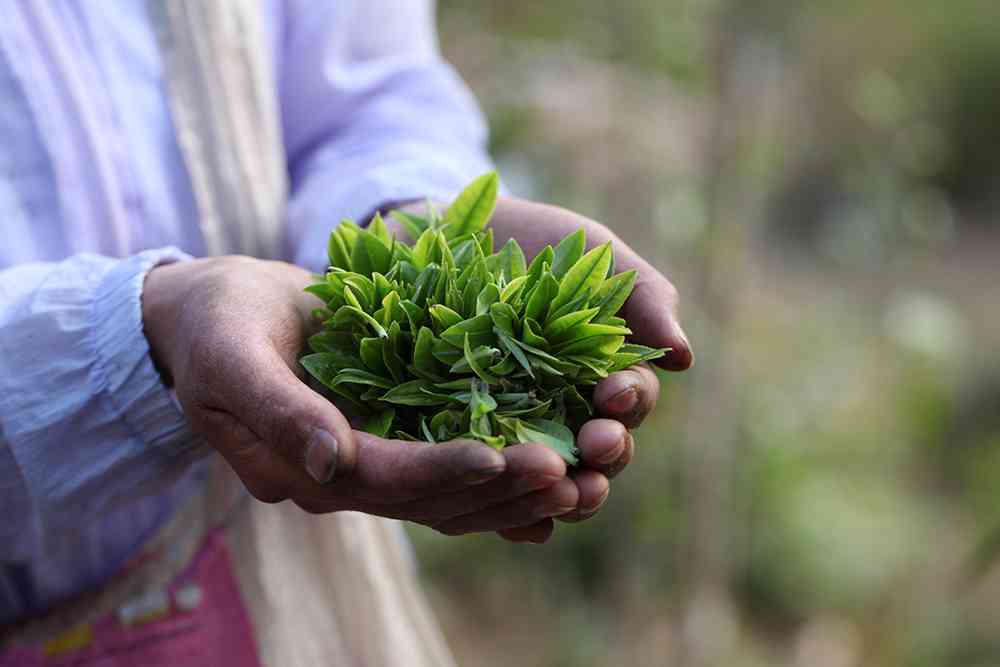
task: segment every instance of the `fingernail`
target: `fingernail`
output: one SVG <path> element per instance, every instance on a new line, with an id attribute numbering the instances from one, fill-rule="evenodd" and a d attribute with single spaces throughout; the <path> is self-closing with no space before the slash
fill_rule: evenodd
<path id="1" fill-rule="evenodd" d="M 636 387 L 630 386 L 624 390 L 616 394 L 609 399 L 606 404 L 606 409 L 613 413 L 624 414 L 631 412 L 636 406 L 638 402 L 638 395 Z"/>
<path id="2" fill-rule="evenodd" d="M 680 325 L 680 324 L 675 321 L 673 325 L 675 336 L 681 340 L 683 347 L 687 353 L 687 367 L 693 366 L 694 362 L 694 353 L 686 334 Z"/>
<path id="3" fill-rule="evenodd" d="M 314 429 L 307 445 L 305 457 L 305 463 L 307 471 L 314 480 L 321 484 L 328 484 L 333 478 L 336 471 L 339 444 L 337 440 L 330 432 L 320 429 Z"/>
<path id="4" fill-rule="evenodd" d="M 627 444 L 624 436 L 614 447 L 601 457 L 596 460 L 596 463 L 600 465 L 605 465 L 613 463 L 620 458 L 625 451 L 626 446 Z"/>
<path id="5" fill-rule="evenodd" d="M 577 509 L 575 506 L 565 506 L 561 507 L 557 507 L 552 510 L 551 516 L 560 516 L 572 512 Z"/>
<path id="6" fill-rule="evenodd" d="M 462 481 L 468 485 L 474 485 L 484 483 L 493 479 L 494 479 L 502 473 L 504 469 L 503 467 L 494 467 L 475 471 L 468 473 L 462 477 Z"/>
<path id="7" fill-rule="evenodd" d="M 581 514 L 581 518 L 586 518 L 595 513 L 601 508 L 608 497 L 610 492 L 610 488 L 603 493 L 595 505 L 585 508 L 581 508 L 580 512 Z"/>

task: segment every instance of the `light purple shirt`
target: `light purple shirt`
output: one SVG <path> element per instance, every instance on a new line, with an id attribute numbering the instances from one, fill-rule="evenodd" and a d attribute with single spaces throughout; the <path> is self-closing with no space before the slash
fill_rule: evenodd
<path id="1" fill-rule="evenodd" d="M 165 98 L 162 64 L 144 1 L 10 0 L 0 23 L 0 468 L 0 623 L 43 610 L 65 597 L 100 584 L 134 554 L 183 497 L 203 482 L 207 446 L 193 436 L 151 364 L 142 328 L 139 299 L 145 274 L 154 265 L 204 253 L 204 244 Z M 490 168 L 481 113 L 464 85 L 438 54 L 429 0 L 271 0 L 264 3 L 276 77 L 292 188 L 284 246 L 287 259 L 320 271 L 324 265 L 325 237 L 341 217 L 360 217 L 386 202 L 425 198 L 449 200 L 466 181 Z"/>

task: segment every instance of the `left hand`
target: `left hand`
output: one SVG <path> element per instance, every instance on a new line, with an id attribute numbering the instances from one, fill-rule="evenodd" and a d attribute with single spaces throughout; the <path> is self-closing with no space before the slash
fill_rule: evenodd
<path id="1" fill-rule="evenodd" d="M 638 277 L 634 291 L 620 313 L 634 333 L 633 341 L 652 347 L 672 348 L 668 355 L 655 362 L 663 369 L 682 372 L 693 364 L 693 352 L 677 318 L 678 293 L 669 280 L 642 258 L 604 225 L 565 209 L 510 197 L 501 197 L 490 224 L 498 239 L 515 238 L 529 259 L 548 245 L 555 246 L 561 239 L 582 227 L 586 233 L 589 248 L 611 241 L 614 249 L 616 271 L 637 269 Z M 659 382 L 653 371 L 645 364 L 613 374 L 599 382 L 594 391 L 595 410 L 604 417 L 588 421 L 578 433 L 577 444 L 581 451 L 582 466 L 572 475 L 580 493 L 576 510 L 556 518 L 565 521 L 581 521 L 596 515 L 610 491 L 609 479 L 621 472 L 633 458 L 634 443 L 629 430 L 639 425 L 655 407 L 659 394 Z M 531 525 L 498 531 L 501 536 L 512 541 L 545 542 L 553 531 L 553 520 L 546 519 Z M 422 214 L 422 206 L 414 205 L 405 208 Z"/>

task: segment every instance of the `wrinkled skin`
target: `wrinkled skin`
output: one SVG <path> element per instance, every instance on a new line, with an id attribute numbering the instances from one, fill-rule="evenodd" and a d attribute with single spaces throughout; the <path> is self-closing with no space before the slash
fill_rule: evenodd
<path id="1" fill-rule="evenodd" d="M 310 273 L 290 264 L 227 256 L 162 266 L 149 273 L 143 293 L 144 326 L 153 356 L 168 382 L 172 382 L 189 423 L 226 459 L 252 495 L 264 502 L 291 500 L 310 513 L 350 510 L 418 522 L 450 535 L 493 530 L 510 541 L 545 542 L 553 532 L 553 518 L 574 522 L 594 516 L 609 495 L 609 480 L 628 466 L 635 447 L 629 431 L 654 409 L 660 388 L 652 369 L 642 365 L 605 378 L 593 391 L 597 417 L 583 426 L 578 438 L 583 464 L 569 474 L 560 456 L 538 444 L 515 445 L 498 451 L 475 441 L 458 441 L 430 446 L 380 438 L 353 429 L 339 409 L 306 385 L 296 360 L 314 326 L 309 313 L 319 302 L 301 290 L 312 282 Z M 622 313 L 641 344 L 675 350 L 657 362 L 669 370 L 685 370 L 693 362 L 690 348 L 676 319 L 677 294 L 670 282 L 600 224 L 562 209 L 502 197 L 492 223 L 497 238 L 516 238 L 529 257 L 583 225 L 591 246 L 612 239 L 618 270 L 639 269 L 638 283 Z"/>

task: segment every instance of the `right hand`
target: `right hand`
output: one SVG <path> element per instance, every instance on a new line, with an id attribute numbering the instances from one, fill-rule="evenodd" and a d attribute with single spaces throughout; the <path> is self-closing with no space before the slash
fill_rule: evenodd
<path id="1" fill-rule="evenodd" d="M 304 384 L 297 358 L 313 328 L 311 310 L 321 304 L 302 289 L 313 281 L 307 271 L 289 264 L 228 256 L 158 266 L 147 276 L 142 299 L 144 327 L 152 355 L 168 383 L 172 382 L 189 423 L 224 457 L 254 497 L 272 503 L 290 499 L 308 512 L 322 513 L 349 510 L 422 523 L 449 535 L 481 531 L 510 531 L 522 528 L 516 539 L 543 542 L 553 531 L 549 517 L 596 510 L 607 490 L 582 487 L 566 476 L 566 466 L 556 453 L 540 445 L 517 445 L 498 451 L 476 441 L 458 441 L 434 445 L 382 439 L 353 429 L 335 406 Z"/>

